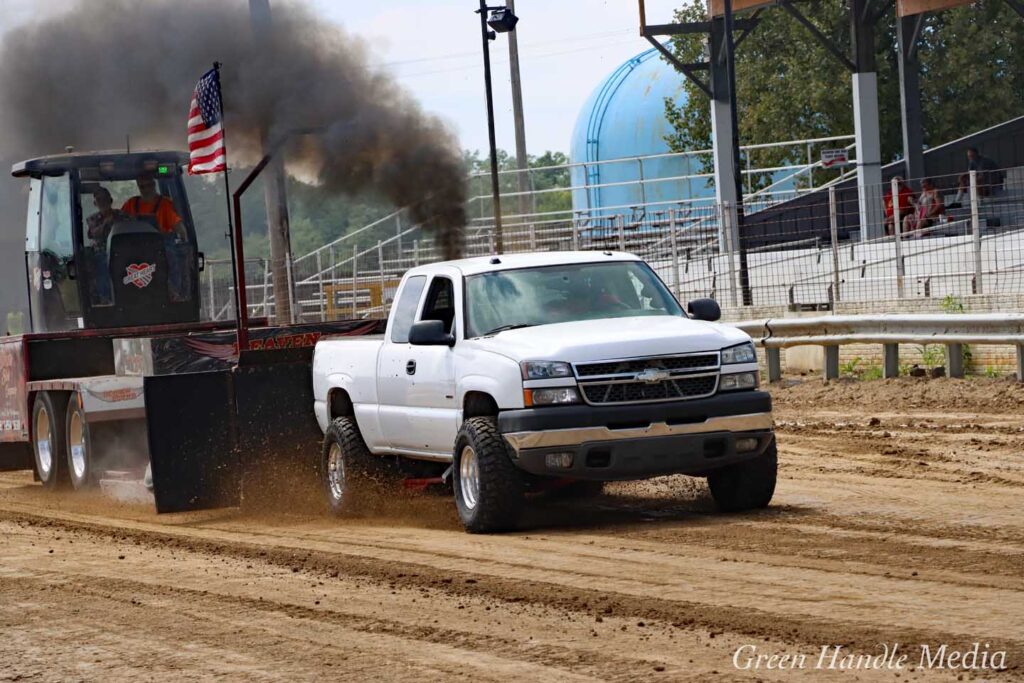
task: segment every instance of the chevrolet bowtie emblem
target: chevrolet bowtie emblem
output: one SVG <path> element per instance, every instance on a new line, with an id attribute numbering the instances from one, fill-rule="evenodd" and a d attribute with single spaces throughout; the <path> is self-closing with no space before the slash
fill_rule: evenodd
<path id="1" fill-rule="evenodd" d="M 636 375 L 636 381 L 652 384 L 656 384 L 664 381 L 670 379 L 670 373 L 666 370 L 658 368 L 648 368 Z"/>

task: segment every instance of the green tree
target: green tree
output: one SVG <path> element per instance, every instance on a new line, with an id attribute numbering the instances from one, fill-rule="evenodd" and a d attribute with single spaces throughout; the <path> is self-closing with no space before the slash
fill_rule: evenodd
<path id="1" fill-rule="evenodd" d="M 933 146 L 1019 115 L 1024 105 L 1024 23 L 1005 2 L 989 0 L 927 16 L 919 47 L 925 144 Z M 769 8 L 761 14 L 760 24 L 737 48 L 737 86 L 740 138 L 742 143 L 761 143 L 853 133 L 854 129 L 850 73 L 807 30 L 781 9 Z M 890 10 L 876 26 L 876 42 L 882 158 L 888 161 L 903 156 L 894 11 Z M 674 131 L 666 140 L 675 152 L 711 147 L 710 107 L 704 94 L 687 80 L 687 100 L 680 108 L 666 100 L 666 113 Z M 800 8 L 835 44 L 848 47 L 850 38 L 848 3 L 844 0 L 801 3 Z M 703 60 L 707 38 L 697 33 L 673 38 L 672 49 L 684 63 Z M 807 154 L 797 149 L 758 150 L 752 164 L 769 167 L 793 162 Z M 690 0 L 675 13 L 677 21 L 700 21 L 706 17 L 705 0 Z"/>

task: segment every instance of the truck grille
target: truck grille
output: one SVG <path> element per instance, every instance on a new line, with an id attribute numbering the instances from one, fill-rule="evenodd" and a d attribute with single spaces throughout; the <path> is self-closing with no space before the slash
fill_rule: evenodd
<path id="1" fill-rule="evenodd" d="M 575 368 L 578 377 L 583 378 L 617 375 L 633 375 L 648 369 L 658 369 L 667 370 L 674 373 L 681 372 L 714 369 L 719 368 L 719 353 L 704 353 L 688 355 L 618 360 L 592 363 L 577 364 Z"/>
<path id="2" fill-rule="evenodd" d="M 635 381 L 587 382 L 578 383 L 584 398 L 589 404 L 613 404 L 650 402 L 691 399 L 706 397 L 716 393 L 719 374 L 715 373 L 679 376 L 655 383 Z"/>

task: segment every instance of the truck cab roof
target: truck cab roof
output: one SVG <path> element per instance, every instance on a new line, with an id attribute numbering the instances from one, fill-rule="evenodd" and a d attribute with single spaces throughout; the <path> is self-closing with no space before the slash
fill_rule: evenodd
<path id="1" fill-rule="evenodd" d="M 142 150 L 134 152 L 112 150 L 107 151 L 72 152 L 35 158 L 15 163 L 12 167 L 12 175 L 19 178 L 61 175 L 71 170 L 90 167 L 99 167 L 119 174 L 136 175 L 146 172 L 157 173 L 162 165 L 175 165 L 182 166 L 188 164 L 189 156 L 186 152 L 166 150 Z"/>
<path id="2" fill-rule="evenodd" d="M 408 271 L 409 276 L 420 274 L 430 274 L 446 268 L 453 268 L 459 271 L 465 276 L 497 271 L 583 263 L 623 261 L 637 261 L 641 260 L 638 256 L 623 252 L 599 251 L 555 251 L 549 252 L 510 254 L 468 258 L 430 264 L 417 267 Z"/>

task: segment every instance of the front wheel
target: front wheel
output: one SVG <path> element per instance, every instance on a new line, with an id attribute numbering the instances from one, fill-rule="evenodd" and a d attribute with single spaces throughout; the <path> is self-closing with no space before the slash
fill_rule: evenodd
<path id="1" fill-rule="evenodd" d="M 453 477 L 454 496 L 459 516 L 466 530 L 471 533 L 483 533 L 509 530 L 515 527 L 522 511 L 524 491 L 523 480 L 519 471 L 511 461 L 508 445 L 498 431 L 494 418 L 474 417 L 465 420 L 457 436 L 454 450 Z"/>
<path id="2" fill-rule="evenodd" d="M 726 512 L 735 512 L 767 507 L 775 491 L 777 472 L 777 447 L 774 439 L 762 455 L 754 459 L 721 468 L 709 474 L 708 481 L 711 494 L 720 510 Z"/>

